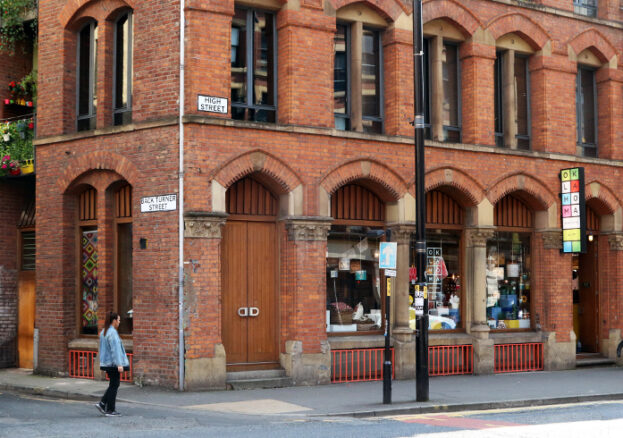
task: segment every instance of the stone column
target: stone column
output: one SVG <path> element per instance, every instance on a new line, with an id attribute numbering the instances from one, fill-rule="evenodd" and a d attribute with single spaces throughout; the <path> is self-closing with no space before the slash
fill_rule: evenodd
<path id="1" fill-rule="evenodd" d="M 399 223 L 401 224 L 389 224 L 388 227 L 391 231 L 392 241 L 397 242 L 397 274 L 394 284 L 391 300 L 392 335 L 395 352 L 395 373 L 397 379 L 410 379 L 415 377 L 415 347 L 413 331 L 409 325 L 409 252 L 411 237 L 415 232 L 415 224 Z"/>
<path id="2" fill-rule="evenodd" d="M 281 276 L 283 280 L 281 297 L 281 331 L 286 350 L 280 354 L 280 361 L 288 376 L 298 385 L 326 384 L 330 382 L 331 372 L 331 359 L 326 330 L 326 267 L 327 235 L 331 225 L 332 217 L 323 217 L 291 216 L 284 219 L 286 239 L 281 251 Z"/>
<path id="3" fill-rule="evenodd" d="M 184 226 L 184 246 L 186 263 L 184 273 L 184 315 L 185 337 L 185 385 L 187 390 L 210 389 L 225 389 L 226 381 L 226 355 L 220 334 L 222 317 L 221 312 L 221 250 L 222 228 L 225 224 L 227 215 L 223 213 L 190 212 L 185 215 Z"/>

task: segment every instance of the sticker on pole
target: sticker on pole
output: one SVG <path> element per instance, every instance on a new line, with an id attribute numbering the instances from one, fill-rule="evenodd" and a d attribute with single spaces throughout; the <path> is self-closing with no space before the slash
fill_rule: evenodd
<path id="1" fill-rule="evenodd" d="M 423 291 L 420 291 L 420 289 L 419 285 L 415 285 L 415 296 L 414 301 L 415 315 L 418 316 L 423 316 L 424 314 L 424 296 Z"/>
<path id="2" fill-rule="evenodd" d="M 397 248 L 397 242 L 380 242 L 380 251 L 379 269 L 389 269 L 396 270 Z"/>

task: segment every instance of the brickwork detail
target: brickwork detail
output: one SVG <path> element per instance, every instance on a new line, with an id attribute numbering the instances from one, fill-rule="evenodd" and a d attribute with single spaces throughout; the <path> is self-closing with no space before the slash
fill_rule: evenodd
<path id="1" fill-rule="evenodd" d="M 186 216 L 184 223 L 184 237 L 191 238 L 221 239 L 222 235 L 221 232 L 226 220 L 226 216 L 194 216 L 196 217 Z"/>
<path id="2" fill-rule="evenodd" d="M 548 231 L 540 232 L 541 236 L 543 240 L 543 247 L 546 249 L 555 249 L 559 250 L 562 249 L 562 232 L 557 230 L 553 231 Z"/>
<path id="3" fill-rule="evenodd" d="M 327 234 L 331 225 L 331 218 L 297 218 L 289 217 L 285 221 L 289 241 L 327 241 Z"/>
<path id="4" fill-rule="evenodd" d="M 623 234 L 613 234 L 608 236 L 608 240 L 609 246 L 612 251 L 623 251 Z"/>
<path id="5" fill-rule="evenodd" d="M 494 234 L 494 229 L 490 228 L 465 228 L 466 243 L 468 248 L 473 247 L 478 247 L 482 248 L 486 247 L 487 240 L 493 238 Z"/>
<path id="6" fill-rule="evenodd" d="M 480 183 L 459 169 L 446 167 L 433 170 L 427 172 L 425 178 L 426 191 L 428 192 L 436 189 L 442 186 L 448 186 L 453 188 L 453 198 L 457 200 L 463 207 L 468 207 L 477 205 L 485 198 L 485 191 Z"/>
<path id="7" fill-rule="evenodd" d="M 494 205 L 501 199 L 508 194 L 515 191 L 522 191 L 528 193 L 532 199 L 528 199 L 528 204 L 535 210 L 542 210 L 547 208 L 554 203 L 556 203 L 556 199 L 547 186 L 533 176 L 522 173 L 517 174 L 504 177 L 495 183 L 487 192 L 487 199 Z"/>

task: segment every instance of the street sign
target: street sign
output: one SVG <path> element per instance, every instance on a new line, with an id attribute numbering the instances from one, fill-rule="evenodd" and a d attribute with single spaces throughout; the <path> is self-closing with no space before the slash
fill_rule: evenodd
<path id="1" fill-rule="evenodd" d="M 380 251 L 379 269 L 396 269 L 397 249 L 397 242 L 380 242 Z"/>

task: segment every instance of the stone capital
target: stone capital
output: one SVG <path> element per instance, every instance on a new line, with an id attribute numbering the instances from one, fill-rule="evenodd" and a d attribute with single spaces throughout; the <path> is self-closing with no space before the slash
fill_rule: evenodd
<path id="1" fill-rule="evenodd" d="M 415 224 L 405 223 L 392 223 L 387 225 L 387 227 L 391 232 L 391 240 L 403 244 L 409 244 L 411 240 L 411 236 L 415 234 L 416 230 Z"/>
<path id="2" fill-rule="evenodd" d="M 295 241 L 326 241 L 329 229 L 330 230 L 332 218 L 324 217 L 311 217 L 302 216 L 298 217 L 288 217 L 284 219 L 288 236 L 288 240 Z"/>
<path id="3" fill-rule="evenodd" d="M 623 234 L 611 234 L 608 238 L 609 246 L 610 244 L 610 249 L 613 251 L 623 251 Z"/>
<path id="4" fill-rule="evenodd" d="M 222 235 L 221 230 L 226 221 L 227 215 L 225 214 L 213 213 L 188 213 L 184 219 L 184 238 L 191 238 L 221 239 Z"/>
<path id="5" fill-rule="evenodd" d="M 487 240 L 493 238 L 494 234 L 494 228 L 466 228 L 465 231 L 467 247 L 479 247 L 483 248 L 486 247 Z"/>
<path id="6" fill-rule="evenodd" d="M 543 245 L 545 249 L 549 249 L 562 250 L 562 232 L 559 230 L 547 230 L 545 231 L 540 231 L 541 236 L 543 240 Z"/>

